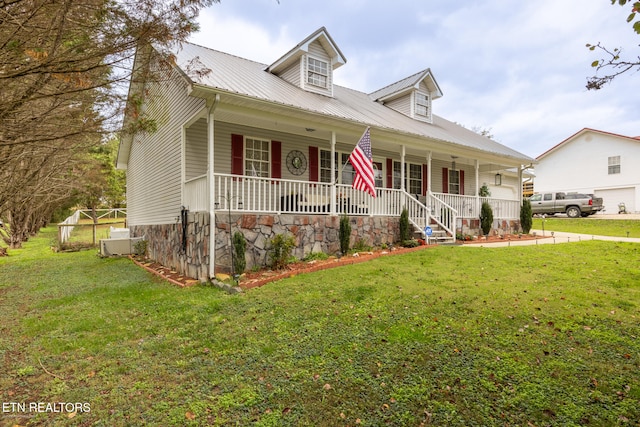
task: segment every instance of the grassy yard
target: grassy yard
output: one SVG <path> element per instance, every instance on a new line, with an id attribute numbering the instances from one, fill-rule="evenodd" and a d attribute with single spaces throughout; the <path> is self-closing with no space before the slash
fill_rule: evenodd
<path id="1" fill-rule="evenodd" d="M 75 253 L 52 253 L 48 246 L 55 230 L 49 230 L 6 258 L 0 258 L 0 394 L 3 405 L 9 402 L 74 402 L 89 404 L 91 412 L 33 413 L 2 411 L 0 421 L 9 425 L 104 426 L 156 425 L 171 426 L 229 425 L 282 426 L 492 426 L 624 426 L 640 424 L 640 244 L 593 241 L 566 244 L 503 248 L 438 247 L 287 279 L 233 297 L 207 285 L 181 289 L 155 279 L 125 259 L 99 259 L 95 250 Z"/>
<path id="2" fill-rule="evenodd" d="M 533 229 L 543 229 L 543 220 L 545 230 L 595 235 L 623 237 L 640 237 L 640 220 L 613 220 L 585 218 L 544 218 L 533 218 Z"/>

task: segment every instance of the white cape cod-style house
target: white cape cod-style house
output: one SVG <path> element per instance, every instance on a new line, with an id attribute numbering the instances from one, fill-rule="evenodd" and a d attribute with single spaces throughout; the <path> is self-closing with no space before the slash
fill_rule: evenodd
<path id="1" fill-rule="evenodd" d="M 616 214 L 621 210 L 619 205 L 623 204 L 627 213 L 640 212 L 640 169 L 637 164 L 640 157 L 640 136 L 631 137 L 589 128 L 584 128 L 537 157 L 535 185 L 536 191 L 561 191 L 593 194 L 603 199 L 606 214 Z"/>
<path id="2" fill-rule="evenodd" d="M 270 239 L 277 234 L 288 233 L 296 237 L 298 258 L 318 250 L 333 254 L 339 250 L 339 217 L 346 213 L 352 224 L 352 243 L 359 241 L 374 246 L 398 241 L 398 218 L 405 207 L 416 231 L 428 226 L 442 235 L 441 240 L 454 240 L 456 233 L 475 233 L 482 201 L 492 204 L 496 230 L 517 231 L 522 194 L 522 170 L 534 159 L 434 114 L 433 101 L 444 95 L 429 68 L 369 94 L 333 84 L 335 71 L 347 61 L 325 28 L 320 28 L 269 66 L 186 42 L 176 52 L 176 65 L 165 77 L 141 88 L 132 85 L 131 96 L 143 97 L 141 111 L 157 123 L 157 131 L 122 136 L 117 167 L 127 170 L 128 221 L 132 236 L 145 236 L 150 257 L 189 276 L 205 281 L 218 271 L 231 271 L 230 234 L 240 231 L 247 241 L 247 268 L 265 264 Z M 355 172 L 347 160 L 367 126 L 370 130 L 377 197 L 351 188 Z M 481 186 L 488 186 L 491 197 L 479 197 Z M 189 73 L 194 62 L 207 72 Z M 145 67 L 139 52 L 135 67 Z"/>

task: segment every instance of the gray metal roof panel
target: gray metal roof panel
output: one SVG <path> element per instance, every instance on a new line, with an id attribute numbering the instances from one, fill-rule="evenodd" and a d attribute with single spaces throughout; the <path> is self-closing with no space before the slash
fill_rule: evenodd
<path id="1" fill-rule="evenodd" d="M 330 97 L 306 91 L 265 70 L 268 65 L 185 42 L 176 54 L 178 66 L 184 71 L 195 57 L 203 65 L 211 70 L 207 75 L 190 77 L 192 82 L 213 88 L 279 104 L 293 107 L 327 116 L 335 117 L 380 128 L 392 130 L 497 154 L 528 161 L 533 160 L 526 155 L 433 114 L 433 124 L 412 119 L 373 100 L 368 94 L 340 86 L 334 85 L 334 96 Z M 412 76 L 402 81 L 416 77 Z"/>

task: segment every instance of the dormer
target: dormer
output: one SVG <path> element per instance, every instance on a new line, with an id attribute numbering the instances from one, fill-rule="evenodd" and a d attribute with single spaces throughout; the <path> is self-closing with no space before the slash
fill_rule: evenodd
<path id="1" fill-rule="evenodd" d="M 431 69 L 427 69 L 413 75 L 370 94 L 369 96 L 375 101 L 410 117 L 416 120 L 432 123 L 433 119 L 432 110 L 432 101 L 443 95 L 437 83 L 430 70 Z"/>
<path id="2" fill-rule="evenodd" d="M 324 27 L 322 27 L 304 40 L 282 57 L 272 64 L 266 70 L 307 91 L 333 97 L 333 71 L 346 63 L 346 59 Z"/>

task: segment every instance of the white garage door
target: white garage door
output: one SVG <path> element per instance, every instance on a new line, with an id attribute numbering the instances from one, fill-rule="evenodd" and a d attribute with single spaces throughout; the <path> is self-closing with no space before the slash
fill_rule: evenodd
<path id="1" fill-rule="evenodd" d="M 599 190 L 595 190 L 595 197 L 603 197 L 603 203 L 605 207 L 604 214 L 614 214 L 618 213 L 618 207 L 619 203 L 623 202 L 625 203 L 627 212 L 636 212 L 635 189 L 632 187 L 628 188 L 608 189 Z"/>

